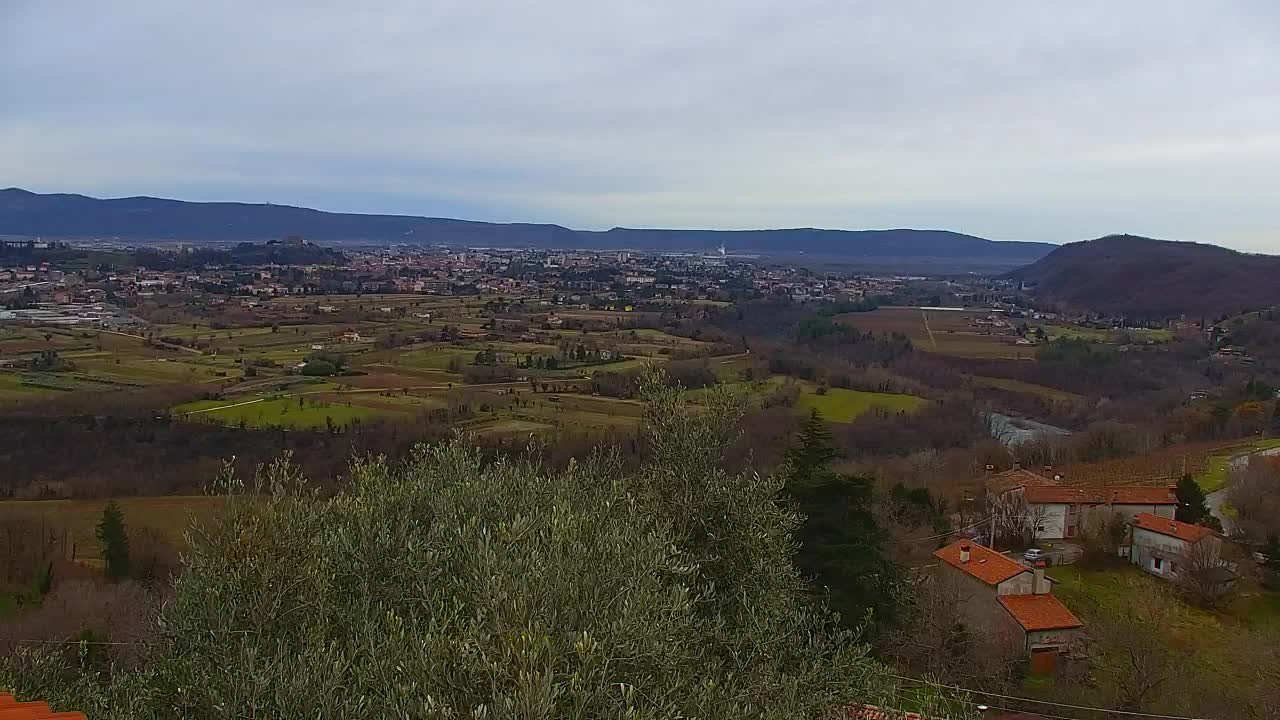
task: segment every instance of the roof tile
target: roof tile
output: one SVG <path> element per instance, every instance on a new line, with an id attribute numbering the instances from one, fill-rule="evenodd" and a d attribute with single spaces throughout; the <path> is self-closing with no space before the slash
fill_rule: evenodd
<path id="1" fill-rule="evenodd" d="M 1140 513 L 1134 517 L 1133 523 L 1135 527 L 1193 543 L 1216 534 L 1212 529 L 1205 527 L 1160 517 L 1150 513 Z"/>
<path id="2" fill-rule="evenodd" d="M 1027 631 L 1039 631 L 1082 627 L 1083 623 L 1052 594 L 1033 594 L 1031 595 L 1006 595 L 998 597 L 999 601 L 1017 622 Z"/>
<path id="3" fill-rule="evenodd" d="M 990 585 L 996 585 L 1023 572 L 1031 572 L 1026 567 L 997 552 L 970 540 L 959 540 L 934 552 L 934 556 L 945 562 Z M 969 547 L 970 558 L 966 563 L 961 561 L 961 546 Z"/>
<path id="4" fill-rule="evenodd" d="M 1041 486 L 1027 488 L 1024 492 L 1024 497 L 1028 503 L 1045 504 L 1076 504 L 1091 505 L 1114 504 L 1164 505 L 1176 505 L 1177 501 L 1173 488 L 1144 486 L 1104 486 L 1082 487 Z"/>

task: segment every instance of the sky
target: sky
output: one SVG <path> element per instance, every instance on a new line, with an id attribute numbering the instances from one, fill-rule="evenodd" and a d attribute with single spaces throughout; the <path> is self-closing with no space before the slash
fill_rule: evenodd
<path id="1" fill-rule="evenodd" d="M 1124 232 L 1280 254 L 1280 6 L 1270 0 L 1048 1 L 778 0 L 539 0 L 252 0 L 0 0 L 0 186 L 111 197 L 136 195 L 293 204 L 332 210 L 556 223 L 577 228 L 700 227 L 944 228 L 996 239 L 1065 242 Z"/>

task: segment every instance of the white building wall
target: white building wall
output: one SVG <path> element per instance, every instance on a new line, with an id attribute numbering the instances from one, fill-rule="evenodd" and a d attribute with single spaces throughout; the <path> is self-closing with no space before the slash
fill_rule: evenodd
<path id="1" fill-rule="evenodd" d="M 1065 538 L 1066 526 L 1069 506 L 1065 504 L 1030 505 L 1031 521 L 1037 521 L 1035 536 L 1037 540 L 1053 540 Z"/>
<path id="2" fill-rule="evenodd" d="M 996 592 L 997 596 L 1008 595 L 1026 595 L 1034 593 L 1034 577 L 1031 571 L 1026 571 L 1005 580 L 997 585 Z"/>
<path id="3" fill-rule="evenodd" d="M 1036 532 L 1036 540 L 1057 540 L 1078 537 L 1091 518 L 1104 515 L 1109 512 L 1122 516 L 1127 523 L 1141 513 L 1150 513 L 1163 518 L 1174 519 L 1175 505 L 1158 505 L 1118 504 L 1079 506 L 1073 506 L 1065 504 L 1049 503 L 1029 505 L 1030 519 L 1040 518 L 1038 524 L 1041 529 Z"/>
<path id="4" fill-rule="evenodd" d="M 1130 551 L 1130 561 L 1147 572 L 1165 577 L 1171 577 L 1174 572 L 1174 566 L 1187 550 L 1188 543 L 1182 540 L 1141 528 L 1135 528 Z"/>

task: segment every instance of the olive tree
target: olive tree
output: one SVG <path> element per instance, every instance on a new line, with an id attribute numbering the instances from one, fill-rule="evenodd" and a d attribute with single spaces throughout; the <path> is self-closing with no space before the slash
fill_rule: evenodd
<path id="1" fill-rule="evenodd" d="M 812 603 L 791 561 L 797 517 L 779 502 L 780 479 L 723 470 L 718 457 L 733 432 L 736 406 L 727 394 L 713 394 L 710 412 L 690 413 L 660 379 L 648 378 L 646 440 L 652 460 L 637 472 L 621 472 L 619 458 L 604 450 L 558 471 L 534 459 L 488 462 L 463 439 L 417 450 L 402 464 L 371 457 L 352 464 L 349 487 L 331 498 L 320 497 L 285 459 L 263 470 L 248 487 L 229 472 L 219 482 L 227 503 L 218 523 L 193 529 L 174 595 L 156 619 L 160 638 L 137 668 L 90 675 L 48 650 L 21 652 L 0 665 L 0 684 L 97 717 L 138 718 L 735 718 L 817 718 L 847 703 L 883 703 L 894 689 L 884 670 Z"/>

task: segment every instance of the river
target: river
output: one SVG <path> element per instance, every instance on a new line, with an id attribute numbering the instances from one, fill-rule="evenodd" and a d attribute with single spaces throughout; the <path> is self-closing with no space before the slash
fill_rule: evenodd
<path id="1" fill-rule="evenodd" d="M 1054 435 L 1063 436 L 1070 435 L 1071 431 L 1062 428 L 1031 420 L 993 412 L 989 414 L 992 436 L 1011 448 L 1041 435 Z"/>

